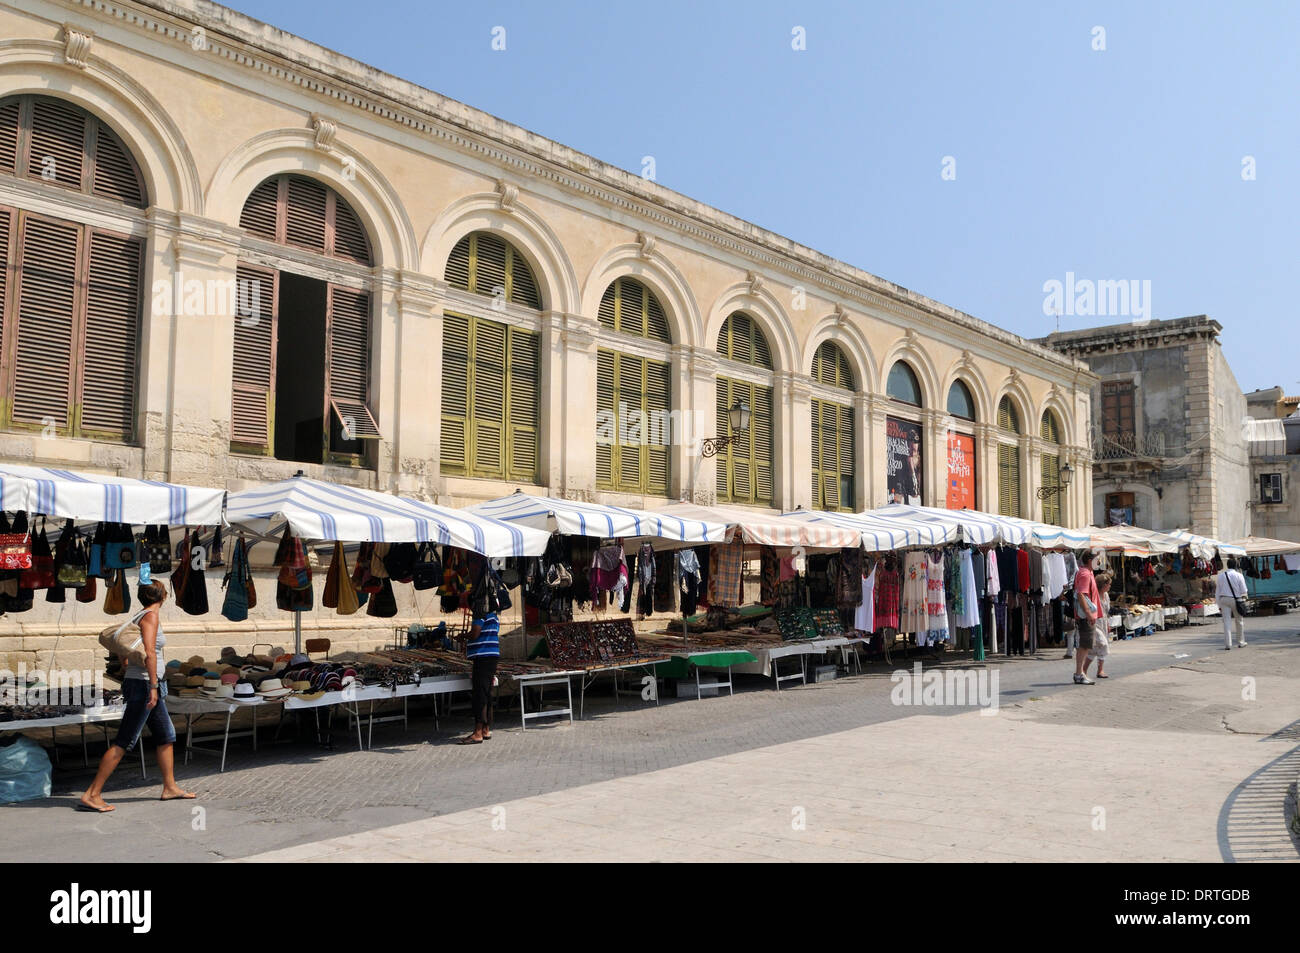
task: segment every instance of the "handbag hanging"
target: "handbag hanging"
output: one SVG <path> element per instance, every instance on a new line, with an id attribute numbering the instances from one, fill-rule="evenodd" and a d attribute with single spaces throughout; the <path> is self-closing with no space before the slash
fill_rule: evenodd
<path id="1" fill-rule="evenodd" d="M 239 622 L 247 619 L 249 606 L 248 587 L 251 578 L 243 538 L 236 541 L 232 554 L 231 562 L 222 584 L 226 591 L 221 611 L 222 615 L 230 621 Z"/>
<path id="2" fill-rule="evenodd" d="M 88 576 L 85 584 L 76 589 L 76 601 L 80 603 L 93 603 L 97 597 L 97 579 L 93 576 Z"/>
<path id="3" fill-rule="evenodd" d="M 442 584 L 443 578 L 443 568 L 432 543 L 426 542 L 421 545 L 419 557 L 412 570 L 412 584 L 416 590 L 423 591 L 434 588 Z"/>
<path id="4" fill-rule="evenodd" d="M 106 540 L 103 558 L 105 566 L 111 569 L 123 569 L 134 568 L 137 562 L 137 544 L 129 524 L 113 523 L 106 530 Z"/>
<path id="5" fill-rule="evenodd" d="M 45 528 L 45 522 L 43 516 L 40 530 L 32 537 L 32 567 L 21 572 L 19 578 L 19 587 L 31 589 L 43 589 L 55 585 L 54 561 Z"/>
<path id="6" fill-rule="evenodd" d="M 334 552 L 322 595 L 322 606 L 326 608 L 335 608 L 338 615 L 352 615 L 359 609 L 357 593 L 348 570 L 343 544 L 336 540 Z"/>
<path id="7" fill-rule="evenodd" d="M 21 570 L 30 569 L 32 564 L 32 543 L 31 538 L 25 527 L 25 513 L 21 513 L 24 525 L 20 531 L 11 526 L 6 515 L 0 510 L 0 570 Z M 19 521 L 15 518 L 15 524 Z"/>
<path id="8" fill-rule="evenodd" d="M 189 581 L 191 571 L 190 550 L 190 539 L 187 533 L 182 539 L 178 546 L 177 565 L 171 576 L 172 594 L 179 606 Z"/>
<path id="9" fill-rule="evenodd" d="M 278 545 L 272 565 L 277 567 L 282 565 L 292 555 L 293 549 L 293 538 L 290 528 L 286 523 L 284 533 Z"/>
<path id="10" fill-rule="evenodd" d="M 209 551 L 208 568 L 224 568 L 226 564 L 224 558 L 222 532 L 221 527 L 218 525 L 214 531 L 213 539 L 210 545 Z"/>
<path id="11" fill-rule="evenodd" d="M 191 535 L 186 555 L 189 568 L 183 595 L 177 597 L 177 604 L 188 615 L 203 615 L 209 612 L 209 603 L 204 572 L 201 559 L 197 569 L 193 564 L 193 560 L 188 557 L 199 545 L 199 534 L 196 529 Z"/>
<path id="12" fill-rule="evenodd" d="M 84 537 L 74 528 L 72 520 L 68 520 L 61 535 L 56 555 L 56 579 L 59 584 L 66 587 L 79 588 L 87 582 L 88 555 Z"/>
<path id="13" fill-rule="evenodd" d="M 169 528 L 165 525 L 157 525 L 147 528 L 146 533 L 146 541 L 142 549 L 142 558 L 150 563 L 152 573 L 157 574 L 172 572 L 172 549 Z"/>
<path id="14" fill-rule="evenodd" d="M 370 616 L 382 618 L 391 618 L 397 615 L 398 609 L 396 602 L 391 580 L 383 578 L 379 589 L 368 602 L 366 613 Z"/>
<path id="15" fill-rule="evenodd" d="M 124 570 L 115 570 L 106 588 L 106 593 L 103 611 L 107 614 L 120 614 L 129 610 L 131 603 Z"/>

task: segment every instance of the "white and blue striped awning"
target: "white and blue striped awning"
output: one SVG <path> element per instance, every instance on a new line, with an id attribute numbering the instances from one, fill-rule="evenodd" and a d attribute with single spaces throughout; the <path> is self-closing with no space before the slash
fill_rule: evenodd
<path id="1" fill-rule="evenodd" d="M 1194 555 L 1203 555 L 1202 558 L 1212 558 L 1215 553 L 1221 556 L 1246 556 L 1246 551 L 1243 547 L 1226 542 L 1192 533 L 1185 530 L 1175 530 L 1167 533 L 1182 545 L 1191 548 Z"/>
<path id="2" fill-rule="evenodd" d="M 892 504 L 869 511 L 864 514 L 877 518 L 895 520 L 914 520 L 922 523 L 953 527 L 957 530 L 956 538 L 968 543 L 980 545 L 998 542 L 1019 545 L 1030 541 L 1030 532 L 1026 527 L 1013 524 L 1001 518 L 971 510 L 949 510 L 941 508 L 898 504 Z"/>
<path id="3" fill-rule="evenodd" d="M 25 510 L 30 514 L 88 522 L 117 522 L 135 525 L 162 524 L 173 526 L 217 525 L 221 519 L 223 490 L 52 468 L 0 465 L 0 505 L 7 511 Z"/>
<path id="4" fill-rule="evenodd" d="M 548 532 L 557 531 L 563 534 L 605 538 L 664 540 L 677 543 L 694 544 L 720 543 L 727 539 L 727 523 L 624 507 L 530 495 L 519 493 L 470 506 L 469 512 Z"/>
<path id="5" fill-rule="evenodd" d="M 431 542 L 458 547 L 490 557 L 528 556 L 540 555 L 545 549 L 550 534 L 530 527 L 503 522 L 466 510 L 459 510 L 389 494 L 301 477 L 297 477 L 229 493 L 225 518 L 230 525 L 261 535 L 269 535 L 286 523 L 294 536 L 309 540 L 353 542 Z"/>
<path id="6" fill-rule="evenodd" d="M 919 547 L 936 546 L 960 539 L 960 528 L 953 524 L 909 518 L 904 516 L 882 517 L 871 511 L 856 514 L 821 511 L 796 510 L 782 514 L 783 518 L 803 520 L 812 524 L 833 526 L 857 533 L 864 548 L 872 552 L 884 552 Z"/>

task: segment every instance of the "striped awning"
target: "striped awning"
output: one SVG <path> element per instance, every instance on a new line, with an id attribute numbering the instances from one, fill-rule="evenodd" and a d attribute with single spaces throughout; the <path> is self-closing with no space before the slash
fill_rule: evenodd
<path id="1" fill-rule="evenodd" d="M 1247 556 L 1246 550 L 1241 546 L 1188 532 L 1184 530 L 1176 530 L 1168 532 L 1169 536 L 1192 548 L 1194 553 L 1198 555 L 1204 554 L 1204 558 L 1210 558 L 1217 553 L 1221 556 Z"/>
<path id="2" fill-rule="evenodd" d="M 776 514 L 767 514 L 738 507 L 722 506 L 702 506 L 687 502 L 666 504 L 659 512 L 681 518 L 706 519 L 719 522 L 725 526 L 728 542 L 738 534 L 745 544 L 756 546 L 801 547 L 806 550 L 828 550 L 859 547 L 860 539 L 855 532 L 827 523 L 816 523 Z"/>
<path id="3" fill-rule="evenodd" d="M 467 511 L 516 525 L 568 535 L 608 538 L 660 540 L 684 544 L 702 544 L 724 542 L 727 537 L 727 524 L 701 514 L 676 514 L 667 510 L 660 512 L 595 503 L 529 495 L 519 492 L 508 496 L 473 505 Z"/>
<path id="4" fill-rule="evenodd" d="M 88 522 L 117 522 L 135 525 L 162 524 L 173 526 L 217 525 L 221 519 L 224 490 L 53 468 L 0 465 L 0 505 L 7 511 L 25 510 L 30 514 Z"/>
<path id="5" fill-rule="evenodd" d="M 856 514 L 821 511 L 796 510 L 783 514 L 783 518 L 803 521 L 815 526 L 832 527 L 851 532 L 858 538 L 853 545 L 860 545 L 869 551 L 880 552 L 927 546 L 935 546 L 960 539 L 960 530 L 956 525 L 934 521 L 923 521 L 900 516 L 895 518 L 878 516 L 872 511 Z"/>
<path id="6" fill-rule="evenodd" d="M 491 557 L 540 555 L 545 549 L 550 534 L 530 527 L 503 522 L 466 510 L 454 509 L 380 492 L 298 477 L 229 493 L 225 517 L 229 524 L 265 536 L 287 523 L 293 535 L 308 540 L 355 542 L 430 542 L 453 546 Z"/>
<path id="7" fill-rule="evenodd" d="M 867 512 L 861 515 L 901 521 L 911 521 L 955 527 L 957 531 L 955 538 L 970 543 L 980 545 L 998 542 L 1018 545 L 1030 542 L 1031 534 L 1025 526 L 1017 525 L 1002 518 L 972 510 L 949 510 L 940 508 L 899 504 L 890 504 Z"/>

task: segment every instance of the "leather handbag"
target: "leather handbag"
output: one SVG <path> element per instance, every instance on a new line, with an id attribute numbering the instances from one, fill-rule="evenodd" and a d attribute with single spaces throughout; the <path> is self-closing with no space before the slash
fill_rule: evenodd
<path id="1" fill-rule="evenodd" d="M 104 546 L 106 535 L 105 525 L 101 522 L 97 526 L 90 543 L 88 563 L 88 575 L 92 577 L 107 578 L 108 572 L 104 566 L 103 559 Z"/>
<path id="2" fill-rule="evenodd" d="M 178 606 L 188 615 L 203 615 L 210 611 L 202 558 L 195 560 L 191 556 L 197 548 L 201 551 L 199 534 L 196 529 L 189 538 L 186 550 L 186 564 L 188 569 L 183 593 L 177 595 L 176 600 Z"/>
<path id="3" fill-rule="evenodd" d="M 32 567 L 21 572 L 19 578 L 20 587 L 30 589 L 44 589 L 55 585 L 55 569 L 53 556 L 46 533 L 44 517 L 41 528 L 32 538 Z"/>
<path id="4" fill-rule="evenodd" d="M 286 525 L 283 535 L 278 545 L 276 553 L 272 563 L 273 566 L 280 566 L 292 555 L 293 547 L 293 538 L 290 528 Z"/>
<path id="5" fill-rule="evenodd" d="M 22 517 L 22 527 L 11 526 L 6 514 L 0 511 L 0 570 L 21 570 L 30 569 L 32 564 L 32 543 L 30 535 L 27 531 L 25 513 L 19 513 L 14 523 L 18 524 L 18 517 Z"/>
<path id="6" fill-rule="evenodd" d="M 414 588 L 419 591 L 435 588 L 443 583 L 443 568 L 432 543 L 427 542 L 422 544 L 418 558 L 412 570 L 412 583 Z"/>
<path id="7" fill-rule="evenodd" d="M 170 578 L 173 597 L 179 605 L 189 581 L 191 571 L 190 548 L 190 538 L 187 533 L 182 539 L 178 547 L 177 558 L 177 564 Z"/>
<path id="8" fill-rule="evenodd" d="M 368 616 L 383 618 L 391 618 L 397 615 L 398 610 L 391 580 L 385 577 L 381 582 L 379 590 L 369 600 L 366 611 Z"/>
<path id="9" fill-rule="evenodd" d="M 419 550 L 414 542 L 393 543 L 382 558 L 387 575 L 392 579 L 399 582 L 412 582 L 414 565 L 419 557 Z"/>
<path id="10" fill-rule="evenodd" d="M 93 603 L 97 597 L 97 581 L 95 576 L 88 576 L 85 584 L 76 589 L 76 601 L 80 603 Z"/>
<path id="11" fill-rule="evenodd" d="M 110 626 L 101 631 L 98 638 L 100 644 L 112 654 L 127 664 L 142 667 L 146 664 L 142 633 L 137 620 L 133 618 L 121 624 Z"/>
<path id="12" fill-rule="evenodd" d="M 385 543 L 374 543 L 369 568 L 371 576 L 377 579 L 386 579 L 390 577 L 385 560 L 391 549 L 391 544 Z"/>
<path id="13" fill-rule="evenodd" d="M 129 610 L 131 603 L 129 591 L 127 587 L 125 571 L 116 569 L 106 588 L 106 593 L 103 611 L 107 614 L 120 614 Z"/>

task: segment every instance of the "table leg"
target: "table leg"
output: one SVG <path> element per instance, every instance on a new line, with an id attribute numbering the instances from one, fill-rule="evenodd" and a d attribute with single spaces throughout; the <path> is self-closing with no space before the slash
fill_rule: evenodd
<path id="1" fill-rule="evenodd" d="M 519 680 L 521 720 L 521 729 L 526 731 L 527 723 L 525 701 L 525 684 L 523 680 Z"/>
<path id="2" fill-rule="evenodd" d="M 142 774 L 142 778 L 146 780 L 148 779 L 145 757 L 143 739 L 139 739 L 138 743 L 140 754 Z"/>
<path id="3" fill-rule="evenodd" d="M 359 710 L 359 703 L 354 703 L 354 716 L 356 720 L 357 735 L 358 741 L 358 749 L 362 751 L 363 749 Z"/>
<path id="4" fill-rule="evenodd" d="M 734 680 L 732 672 L 732 668 L 729 664 L 728 669 L 728 680 L 729 696 L 734 696 Z"/>
<path id="5" fill-rule="evenodd" d="M 185 714 L 186 722 L 186 738 L 184 759 L 182 764 L 188 764 L 191 758 L 192 752 L 192 727 L 193 715 L 189 713 Z"/>
<path id="6" fill-rule="evenodd" d="M 369 713 L 368 721 L 369 721 L 367 740 L 367 747 L 373 749 L 373 728 L 374 720 L 373 716 L 374 700 L 370 700 Z"/>
<path id="7" fill-rule="evenodd" d="M 258 706 L 255 703 L 251 708 L 252 731 L 253 745 L 254 752 L 256 752 L 258 748 L 257 729 L 257 715 L 256 711 Z"/>
<path id="8" fill-rule="evenodd" d="M 566 686 L 568 701 L 569 716 L 571 726 L 573 723 L 571 694 L 571 678 L 566 676 Z"/>
<path id="9" fill-rule="evenodd" d="M 699 667 L 694 665 L 695 677 L 697 688 L 697 701 L 702 699 L 701 687 L 699 673 Z"/>
<path id="10" fill-rule="evenodd" d="M 227 713 L 219 773 L 223 773 L 226 757 L 228 745 L 231 721 L 233 712 L 228 708 Z"/>
<path id="11" fill-rule="evenodd" d="M 81 739 L 83 751 L 83 767 L 88 767 L 88 748 L 86 738 L 86 729 L 84 721 L 80 726 L 81 730 Z M 56 732 L 52 727 L 52 740 Z M 57 744 L 56 746 L 56 755 L 57 753 Z"/>

